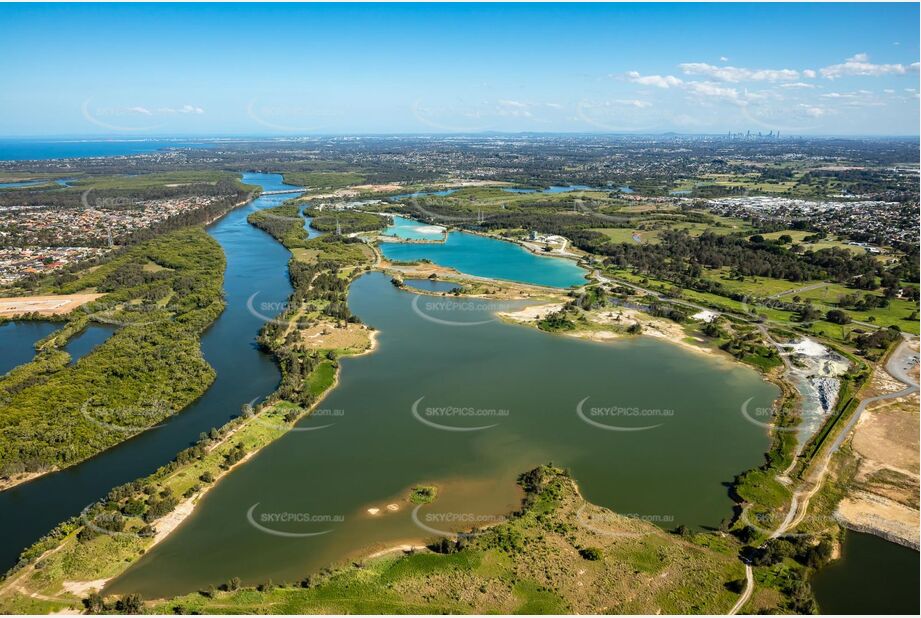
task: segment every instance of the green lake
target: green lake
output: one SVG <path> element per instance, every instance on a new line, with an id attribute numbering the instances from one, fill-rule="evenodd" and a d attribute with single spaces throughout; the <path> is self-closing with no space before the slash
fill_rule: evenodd
<path id="1" fill-rule="evenodd" d="M 841 557 L 819 571 L 813 576 L 812 587 L 822 614 L 878 615 L 895 614 L 918 615 L 921 607 L 918 592 L 920 569 L 918 551 L 885 540 L 873 535 L 847 530 L 843 544 Z"/>
<path id="2" fill-rule="evenodd" d="M 587 500 L 672 528 L 678 525 L 717 526 L 733 509 L 726 485 L 739 472 L 762 463 L 769 441 L 766 431 L 746 421 L 739 411 L 742 402 L 753 396 L 753 405 L 768 407 L 780 391 L 749 368 L 646 337 L 603 343 L 581 341 L 495 320 L 493 310 L 503 308 L 398 290 L 379 272 L 360 277 L 351 287 L 350 306 L 363 321 L 379 330 L 379 347 L 374 353 L 342 360 L 341 381 L 311 416 L 216 485 L 184 524 L 106 588 L 109 593 L 137 592 L 147 599 L 185 593 L 238 576 L 246 583 L 293 581 L 328 566 L 403 542 L 425 542 L 437 536 L 433 530 L 455 531 L 490 522 L 518 507 L 521 496 L 514 481 L 519 474 L 547 461 L 570 468 Z M 439 486 L 438 500 L 417 510 L 406 499 L 410 487 L 419 483 Z"/>

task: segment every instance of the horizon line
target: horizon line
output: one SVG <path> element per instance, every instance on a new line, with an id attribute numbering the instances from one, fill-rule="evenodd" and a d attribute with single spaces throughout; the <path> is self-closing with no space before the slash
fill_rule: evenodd
<path id="1" fill-rule="evenodd" d="M 25 140 L 134 141 L 174 140 L 191 139 L 214 140 L 270 139 L 275 140 L 296 140 L 347 137 L 465 137 L 520 136 L 548 137 L 559 136 L 612 137 L 726 137 L 730 134 L 741 135 L 747 131 L 697 132 L 664 131 L 612 132 L 561 131 L 491 131 L 469 132 L 432 132 L 416 131 L 394 132 L 345 132 L 286 134 L 258 133 L 200 133 L 149 135 L 123 135 L 82 133 L 60 134 L 0 135 L 0 140 Z M 921 140 L 921 134 L 889 133 L 789 133 L 773 135 L 762 131 L 759 136 L 777 139 L 800 138 L 892 138 Z M 757 133 L 751 133 L 748 137 L 759 137 Z"/>

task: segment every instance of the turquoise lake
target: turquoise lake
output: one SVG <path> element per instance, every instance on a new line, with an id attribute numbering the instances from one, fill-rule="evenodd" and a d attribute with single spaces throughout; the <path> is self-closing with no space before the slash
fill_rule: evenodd
<path id="1" fill-rule="evenodd" d="M 559 288 L 564 288 L 585 284 L 587 271 L 580 267 L 572 260 L 535 255 L 517 244 L 462 232 L 449 232 L 445 243 L 381 243 L 381 250 L 384 256 L 390 260 L 411 261 L 426 259 L 438 265 L 452 268 L 471 275 Z"/>
<path id="2" fill-rule="evenodd" d="M 415 240 L 435 240 L 440 241 L 444 235 L 444 228 L 437 225 L 433 225 L 403 217 L 398 216 L 394 216 L 392 224 L 385 229 L 383 233 L 385 235 L 397 236 L 401 238 Z"/>

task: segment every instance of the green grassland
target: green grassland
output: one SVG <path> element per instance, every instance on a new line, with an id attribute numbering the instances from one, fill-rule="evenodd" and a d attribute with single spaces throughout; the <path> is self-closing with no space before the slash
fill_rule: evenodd
<path id="1" fill-rule="evenodd" d="M 484 213 L 496 213 L 504 211 L 532 210 L 537 209 L 573 209 L 575 204 L 577 209 L 580 204 L 587 206 L 594 204 L 609 206 L 623 202 L 610 197 L 608 193 L 597 191 L 576 191 L 550 194 L 538 193 L 515 193 L 506 191 L 497 186 L 462 187 L 448 196 L 425 196 L 416 198 L 417 202 L 427 207 L 431 206 L 448 210 L 457 213 L 476 213 L 480 210 Z"/>
<path id="2" fill-rule="evenodd" d="M 792 282 L 784 280 L 765 277 L 753 276 L 745 277 L 740 279 L 731 277 L 728 267 L 721 269 L 708 269 L 704 271 L 704 278 L 720 282 L 727 291 L 753 296 L 765 297 L 793 291 L 808 285 L 802 282 Z"/>
<path id="3" fill-rule="evenodd" d="M 751 230 L 750 226 L 740 221 L 733 221 L 707 213 L 700 211 L 701 215 L 711 219 L 710 223 L 684 221 L 677 219 L 673 220 L 651 219 L 645 221 L 642 212 L 637 213 L 633 227 L 619 228 L 607 227 L 591 228 L 591 230 L 604 234 L 614 243 L 635 243 L 634 234 L 638 235 L 640 244 L 655 244 L 659 242 L 661 234 L 667 230 L 677 231 L 682 230 L 693 236 L 699 236 L 706 232 L 717 234 L 724 234 L 737 233 Z M 628 209 L 617 209 L 614 213 L 628 212 Z"/>
<path id="4" fill-rule="evenodd" d="M 667 188 L 672 191 L 681 191 L 695 197 L 713 197 L 725 195 L 779 195 L 804 198 L 824 198 L 845 193 L 865 193 L 869 190 L 883 190 L 899 184 L 888 177 L 884 169 L 869 167 L 863 162 L 836 162 L 840 169 L 824 169 L 813 162 L 803 161 L 788 161 L 766 164 L 743 160 L 730 162 L 740 171 L 721 173 L 705 173 L 698 176 L 681 178 L 674 181 Z M 664 190 L 663 183 L 653 183 L 654 195 L 662 194 Z"/>
<path id="5" fill-rule="evenodd" d="M 308 380 L 308 387 L 311 394 L 316 397 L 323 393 L 334 384 L 336 378 L 337 364 L 328 361 L 320 363 L 315 369 Z"/>
<path id="6" fill-rule="evenodd" d="M 353 211 L 331 211 L 312 208 L 304 211 L 305 216 L 312 217 L 311 227 L 322 232 L 333 232 L 338 229 L 343 234 L 358 232 L 382 230 L 390 223 L 388 218 L 377 214 Z"/>
<path id="7" fill-rule="evenodd" d="M 752 193 L 764 194 L 787 193 L 795 188 L 797 184 L 795 180 L 773 181 L 765 181 L 759 173 L 754 172 L 742 174 L 705 174 L 700 176 L 695 183 L 697 186 L 714 185 L 724 187 L 732 187 L 743 188 Z"/>
<path id="8" fill-rule="evenodd" d="M 0 171 L 0 183 L 28 182 L 29 181 L 46 180 L 50 181 L 62 178 L 73 178 L 83 173 L 81 172 L 75 172 L 71 174 L 55 173 L 40 173 L 12 171 Z"/>
<path id="9" fill-rule="evenodd" d="M 857 246 L 848 244 L 846 241 L 829 238 L 806 242 L 805 237 L 814 236 L 815 232 L 804 231 L 800 230 L 786 230 L 761 234 L 765 239 L 772 240 L 777 240 L 783 235 L 790 236 L 793 240 L 793 244 L 800 244 L 804 250 L 808 250 L 817 251 L 822 249 L 835 247 L 847 250 L 857 254 L 861 254 L 867 252 L 864 248 Z"/>

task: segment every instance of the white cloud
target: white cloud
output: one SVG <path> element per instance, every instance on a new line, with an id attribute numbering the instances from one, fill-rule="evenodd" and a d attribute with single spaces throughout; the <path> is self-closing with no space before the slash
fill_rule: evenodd
<path id="1" fill-rule="evenodd" d="M 685 74 L 694 75 L 702 75 L 725 82 L 758 81 L 790 81 L 799 79 L 800 75 L 798 71 L 790 69 L 755 69 L 727 66 L 716 66 L 705 63 L 681 63 L 680 67 Z"/>
<path id="2" fill-rule="evenodd" d="M 781 88 L 792 89 L 811 89 L 815 88 L 815 85 L 807 83 L 801 82 L 794 82 L 790 83 L 785 83 L 780 85 Z"/>
<path id="3" fill-rule="evenodd" d="M 859 90 L 852 92 L 831 92 L 820 95 L 821 98 L 838 101 L 843 105 L 854 107 L 878 107 L 886 105 L 875 93 L 868 90 Z"/>
<path id="4" fill-rule="evenodd" d="M 187 104 L 179 108 L 168 108 L 170 107 L 159 108 L 155 111 L 159 114 L 203 114 L 204 112 L 203 108 Z"/>
<path id="5" fill-rule="evenodd" d="M 640 109 L 651 107 L 652 103 L 646 101 L 635 99 L 618 99 L 611 102 L 618 105 L 634 107 Z"/>
<path id="6" fill-rule="evenodd" d="M 807 78 L 815 78 L 817 75 L 816 71 L 811 69 L 806 69 L 802 71 L 802 75 Z"/>
<path id="7" fill-rule="evenodd" d="M 722 86 L 708 82 L 687 82 L 689 92 L 700 96 L 718 98 L 737 103 L 741 102 L 744 103 L 740 98 L 738 90 L 734 88 Z"/>
<path id="8" fill-rule="evenodd" d="M 638 71 L 631 71 L 626 74 L 629 81 L 642 85 L 653 86 L 665 89 L 679 86 L 683 83 L 682 80 L 671 75 L 664 76 L 658 75 L 654 75 L 642 76 Z"/>
<path id="9" fill-rule="evenodd" d="M 828 113 L 828 110 L 824 108 L 818 106 L 814 106 L 805 104 L 801 104 L 800 106 L 805 114 L 813 118 L 820 118 L 824 116 Z"/>
<path id="10" fill-rule="evenodd" d="M 501 116 L 524 117 L 530 118 L 534 115 L 529 110 L 530 104 L 514 100 L 507 100 L 503 99 L 498 101 L 496 112 Z"/>
<path id="11" fill-rule="evenodd" d="M 846 76 L 878 76 L 900 74 L 905 74 L 909 72 L 918 70 L 918 62 L 907 66 L 902 64 L 873 64 L 866 53 L 858 53 L 848 59 L 843 63 L 833 65 L 820 69 L 821 75 L 828 79 L 834 79 Z"/>
<path id="12" fill-rule="evenodd" d="M 729 58 L 725 56 L 721 56 L 720 59 L 721 62 L 728 62 L 729 60 Z"/>

